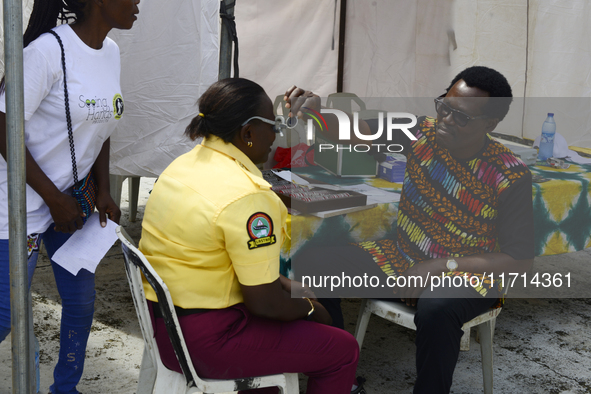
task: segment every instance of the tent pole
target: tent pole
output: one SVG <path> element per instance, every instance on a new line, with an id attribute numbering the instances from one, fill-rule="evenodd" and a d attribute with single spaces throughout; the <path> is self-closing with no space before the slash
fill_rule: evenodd
<path id="1" fill-rule="evenodd" d="M 32 364 L 33 347 L 29 338 L 32 323 L 29 316 L 29 296 L 27 266 L 26 201 L 26 182 L 24 130 L 23 67 L 23 45 L 22 0 L 3 0 L 4 25 L 6 108 L 8 184 L 9 235 L 11 306 L 12 356 L 12 393 L 33 393 L 33 389 L 36 388 Z"/>
<path id="2" fill-rule="evenodd" d="M 232 37 L 231 33 L 227 27 L 226 23 L 222 23 L 220 41 L 219 71 L 218 80 L 229 78 L 231 74 L 232 60 Z M 221 0 L 220 7 L 224 2 L 226 13 L 230 18 L 233 18 L 235 5 L 235 0 Z"/>
<path id="3" fill-rule="evenodd" d="M 338 58 L 337 79 L 337 92 L 343 92 L 344 68 L 345 37 L 346 17 L 347 0 L 341 0 L 339 30 Z"/>

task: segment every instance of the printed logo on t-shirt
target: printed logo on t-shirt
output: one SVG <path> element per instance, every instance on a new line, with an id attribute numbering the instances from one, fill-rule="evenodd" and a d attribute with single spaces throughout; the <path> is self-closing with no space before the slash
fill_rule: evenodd
<path id="1" fill-rule="evenodd" d="M 250 239 L 247 243 L 250 250 L 260 247 L 271 245 L 276 243 L 276 237 L 273 233 L 273 224 L 270 216 L 262 212 L 258 212 L 252 215 L 251 215 L 247 222 L 247 231 Z"/>
<path id="2" fill-rule="evenodd" d="M 86 121 L 91 121 L 93 124 L 98 123 L 105 123 L 109 121 L 113 116 L 113 112 L 109 104 L 109 101 L 105 98 L 100 98 L 97 96 L 91 97 L 87 97 L 83 95 L 79 95 L 79 108 L 87 108 L 88 112 L 86 119 Z"/>
<path id="3" fill-rule="evenodd" d="M 113 110 L 115 117 L 115 119 L 120 119 L 124 111 L 124 103 L 121 94 L 118 93 L 114 95 L 113 102 Z"/>

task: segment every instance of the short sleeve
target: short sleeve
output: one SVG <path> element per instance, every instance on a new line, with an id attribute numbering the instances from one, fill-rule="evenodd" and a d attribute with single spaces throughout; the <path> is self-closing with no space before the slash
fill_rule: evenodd
<path id="1" fill-rule="evenodd" d="M 228 205 L 220 214 L 216 221 L 216 229 L 224 241 L 226 250 L 231 260 L 238 279 L 241 284 L 249 286 L 271 283 L 279 277 L 279 266 L 280 248 L 284 238 L 284 228 L 287 216 L 285 206 L 274 193 L 268 190 L 263 191 L 242 197 Z"/>
<path id="2" fill-rule="evenodd" d="M 52 67 L 49 61 L 38 48 L 32 46 L 24 49 L 23 56 L 24 99 L 24 114 L 25 120 L 29 120 L 38 108 L 43 99 L 48 95 L 54 83 L 59 77 Z M 3 93 L 0 98 L 0 111 L 6 113 L 5 94 Z M 57 46 L 58 56 L 60 50 Z"/>
<path id="3" fill-rule="evenodd" d="M 512 185 L 500 196 L 498 220 L 497 226 L 499 243 L 501 252 L 509 255 L 517 260 L 530 259 L 534 258 L 534 236 L 533 213 L 532 190 L 532 180 L 531 173 L 527 171 L 527 174 L 521 178 Z"/>

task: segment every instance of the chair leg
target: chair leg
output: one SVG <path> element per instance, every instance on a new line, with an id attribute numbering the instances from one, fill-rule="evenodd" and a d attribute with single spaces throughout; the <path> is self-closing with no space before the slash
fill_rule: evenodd
<path id="1" fill-rule="evenodd" d="M 480 341 L 482 360 L 484 391 L 485 394 L 493 394 L 493 340 L 495 319 L 492 319 L 479 325 L 478 329 L 480 332 Z"/>
<path id="2" fill-rule="evenodd" d="M 128 178 L 128 188 L 129 202 L 130 218 L 130 222 L 135 222 L 137 214 L 138 201 L 140 181 L 140 177 L 133 176 Z"/>
<path id="3" fill-rule="evenodd" d="M 126 176 L 116 175 L 111 174 L 109 175 L 110 183 L 110 192 L 111 196 L 115 202 L 118 206 L 121 204 L 122 184 L 123 182 L 126 178 Z"/>
<path id="4" fill-rule="evenodd" d="M 463 329 L 464 333 L 461 339 L 460 348 L 461 351 L 469 351 L 470 347 L 470 328 L 465 328 L 467 329 Z"/>
<path id="5" fill-rule="evenodd" d="M 285 392 L 281 387 L 282 394 L 299 394 L 299 385 L 298 374 L 296 373 L 285 373 L 286 383 Z"/>
<path id="6" fill-rule="evenodd" d="M 370 310 L 367 308 L 367 304 L 368 300 L 366 299 L 362 299 L 356 327 L 355 332 L 355 337 L 359 345 L 360 351 L 362 346 L 362 345 L 368 324 L 371 314 Z"/>
<path id="7" fill-rule="evenodd" d="M 144 349 L 141 366 L 138 381 L 137 394 L 152 394 L 154 389 L 154 383 L 155 385 L 157 371 L 150 354 L 146 347 Z"/>
<path id="8" fill-rule="evenodd" d="M 154 389 L 154 394 L 184 394 L 187 392 L 187 388 L 186 381 L 183 375 L 172 371 L 163 367 L 158 370 L 156 381 Z"/>

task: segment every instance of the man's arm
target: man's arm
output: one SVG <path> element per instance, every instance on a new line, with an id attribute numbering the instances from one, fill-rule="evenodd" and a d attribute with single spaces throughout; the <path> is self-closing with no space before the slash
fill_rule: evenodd
<path id="1" fill-rule="evenodd" d="M 293 86 L 286 91 L 284 98 L 286 102 L 286 108 L 290 109 L 290 114 L 299 118 L 303 117 L 302 108 L 310 108 L 319 113 L 321 106 L 320 97 L 312 92 Z M 332 141 L 336 142 L 345 143 L 339 140 L 339 123 L 336 114 L 322 114 L 327 124 L 327 130 L 322 132 L 326 137 Z M 347 114 L 351 128 L 350 134 L 351 138 L 348 142 L 352 144 L 367 144 L 368 141 L 357 138 L 353 130 L 353 118 L 352 114 Z M 369 135 L 373 134 L 368 124 L 360 118 L 359 123 L 359 132 L 364 135 Z"/>
<path id="2" fill-rule="evenodd" d="M 531 174 L 529 170 L 522 178 L 517 181 L 499 197 L 499 204 L 497 224 L 497 228 L 500 252 L 454 258 L 458 264 L 457 271 L 489 275 L 493 274 L 495 278 L 502 274 L 516 273 L 521 274 L 532 270 L 534 258 L 534 246 L 532 188 Z M 419 275 L 425 279 L 429 276 L 436 276 L 449 271 L 446 266 L 447 258 L 429 260 L 415 265 L 401 275 L 406 276 Z M 408 288 L 402 289 L 397 293 L 411 305 L 415 305 L 417 300 L 424 288 Z"/>
<path id="3" fill-rule="evenodd" d="M 359 138 L 354 131 L 354 118 L 352 114 L 345 113 L 349 119 L 350 131 L 349 129 L 350 140 L 346 141 L 340 140 L 339 134 L 340 130 L 337 115 L 326 113 L 322 114 L 327 124 L 326 130 L 319 131 L 331 141 L 347 144 L 358 145 L 372 145 L 372 152 L 379 152 L 383 153 L 392 151 L 385 146 L 396 145 L 400 145 L 402 149 L 398 152 L 406 155 L 413 140 L 409 136 L 410 134 L 414 135 L 418 129 L 419 122 L 412 128 L 404 128 L 404 133 L 398 129 L 391 133 L 391 139 L 388 139 L 388 122 L 387 111 L 383 111 L 383 121 L 380 124 L 380 119 L 358 120 L 358 130 L 361 135 L 374 136 L 381 127 L 382 132 L 380 136 L 374 139 L 368 140 Z M 310 108 L 317 112 L 320 112 L 320 98 L 312 92 L 294 86 L 286 91 L 284 98 L 286 102 L 286 108 L 290 109 L 290 116 L 293 114 L 299 118 L 303 116 L 302 108 Z M 391 120 L 393 124 L 409 125 L 409 118 Z M 385 155 L 382 159 L 378 159 L 378 161 L 385 160 Z"/>
<path id="4" fill-rule="evenodd" d="M 73 233 L 77 229 L 81 229 L 83 224 L 82 219 L 84 214 L 76 200 L 72 197 L 66 194 L 62 193 L 46 175 L 33 158 L 28 149 L 26 149 L 26 183 L 41 196 L 49 208 L 54 222 L 56 231 L 68 233 Z M 6 122 L 6 117 L 5 113 L 0 112 L 0 153 L 7 161 Z"/>
<path id="5" fill-rule="evenodd" d="M 485 254 L 453 258 L 458 264 L 457 271 L 479 274 L 493 275 L 495 279 L 501 274 L 517 273 L 519 274 L 529 272 L 533 265 L 533 258 L 518 260 L 505 253 L 489 253 Z M 419 276 L 423 278 L 423 287 L 402 287 L 398 289 L 397 295 L 410 306 L 416 306 L 416 303 L 423 291 L 428 286 L 427 279 L 430 277 L 441 276 L 441 274 L 449 272 L 446 266 L 448 258 L 440 258 L 426 261 L 416 264 L 401 275 L 406 277 L 415 276 Z"/>

